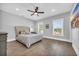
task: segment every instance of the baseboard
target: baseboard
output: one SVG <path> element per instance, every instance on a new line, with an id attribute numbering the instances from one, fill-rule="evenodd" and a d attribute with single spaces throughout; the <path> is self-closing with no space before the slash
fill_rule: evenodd
<path id="1" fill-rule="evenodd" d="M 7 42 L 15 41 L 17 39 L 7 39 Z"/>
<path id="2" fill-rule="evenodd" d="M 47 38 L 52 39 L 63 41 L 73 43 L 69 40 L 65 39 L 56 38 L 45 36 L 43 36 L 43 38 Z"/>
<path id="3" fill-rule="evenodd" d="M 79 52 L 75 45 L 73 43 L 72 46 L 74 49 L 77 55 L 78 56 L 79 56 Z"/>

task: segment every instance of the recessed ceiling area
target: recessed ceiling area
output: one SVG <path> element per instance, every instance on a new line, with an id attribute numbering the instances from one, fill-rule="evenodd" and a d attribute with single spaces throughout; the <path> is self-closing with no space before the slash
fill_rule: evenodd
<path id="1" fill-rule="evenodd" d="M 0 6 L 0 10 L 2 10 L 9 13 L 20 16 L 33 20 L 37 20 L 36 21 L 44 18 L 52 16 L 63 13 L 68 12 L 72 9 L 73 3 L 1 3 Z M 43 14 L 39 14 L 39 16 L 35 15 L 31 16 L 32 13 L 27 11 L 29 9 L 30 10 L 34 10 L 37 5 L 39 7 L 39 11 L 44 11 L 45 13 Z"/>

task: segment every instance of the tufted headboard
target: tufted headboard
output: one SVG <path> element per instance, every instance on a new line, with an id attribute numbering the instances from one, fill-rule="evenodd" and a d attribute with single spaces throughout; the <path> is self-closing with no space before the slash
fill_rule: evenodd
<path id="1" fill-rule="evenodd" d="M 16 36 L 18 36 L 18 35 L 22 33 L 20 32 L 30 33 L 30 27 L 20 26 L 16 26 L 15 29 Z"/>

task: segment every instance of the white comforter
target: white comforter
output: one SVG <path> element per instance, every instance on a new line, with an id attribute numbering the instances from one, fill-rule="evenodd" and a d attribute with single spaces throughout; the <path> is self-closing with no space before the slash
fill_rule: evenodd
<path id="1" fill-rule="evenodd" d="M 32 44 L 36 42 L 41 40 L 42 38 L 42 34 L 28 34 L 24 35 L 26 34 L 22 34 L 20 35 L 16 38 L 19 42 L 20 42 L 24 44 L 29 48 L 31 45 Z"/>

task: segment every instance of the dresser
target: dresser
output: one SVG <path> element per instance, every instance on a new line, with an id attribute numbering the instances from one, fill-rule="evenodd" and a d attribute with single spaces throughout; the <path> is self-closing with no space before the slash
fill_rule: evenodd
<path id="1" fill-rule="evenodd" d="M 7 33 L 1 32 L 0 33 L 0 56 L 6 56 L 7 54 Z"/>

